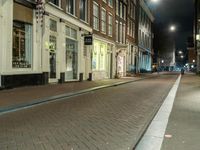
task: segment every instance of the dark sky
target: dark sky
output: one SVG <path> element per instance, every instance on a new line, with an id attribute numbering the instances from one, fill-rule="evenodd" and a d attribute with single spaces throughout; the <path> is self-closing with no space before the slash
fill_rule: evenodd
<path id="1" fill-rule="evenodd" d="M 156 24 L 163 23 L 161 24 L 165 26 L 164 27 L 163 31 L 165 32 L 169 32 L 169 28 L 170 24 L 175 24 L 177 28 L 176 35 L 176 45 L 177 49 L 181 49 L 186 50 L 186 41 L 188 36 L 192 36 L 193 32 L 193 20 L 194 8 L 193 0 L 159 0 L 159 3 L 155 4 L 150 4 L 150 8 L 151 7 L 156 19 L 155 22 Z"/>

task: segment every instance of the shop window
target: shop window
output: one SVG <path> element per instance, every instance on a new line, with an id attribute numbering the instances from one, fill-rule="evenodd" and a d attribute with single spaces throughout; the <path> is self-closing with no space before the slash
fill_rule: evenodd
<path id="1" fill-rule="evenodd" d="M 94 45 L 94 46 L 92 58 L 92 70 L 98 71 L 102 71 L 105 70 L 106 61 L 107 45 L 103 43 L 99 42 L 96 42 L 95 40 Z"/>
<path id="2" fill-rule="evenodd" d="M 13 42 L 12 65 L 13 68 L 31 68 L 32 64 L 32 51 L 33 47 L 32 30 L 32 25 L 17 21 L 13 21 Z"/>
<path id="3" fill-rule="evenodd" d="M 87 22 L 87 17 L 88 11 L 87 7 L 88 9 L 88 1 L 86 0 L 80 0 L 80 19 L 86 22 Z"/>

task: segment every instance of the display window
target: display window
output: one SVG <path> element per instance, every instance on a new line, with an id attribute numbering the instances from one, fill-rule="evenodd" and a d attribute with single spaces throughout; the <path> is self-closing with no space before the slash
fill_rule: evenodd
<path id="1" fill-rule="evenodd" d="M 31 68 L 32 66 L 32 50 L 33 46 L 32 31 L 32 26 L 33 25 L 18 21 L 13 21 L 13 45 L 12 62 L 12 67 L 15 68 Z"/>
<path id="2" fill-rule="evenodd" d="M 107 48 L 107 44 L 101 42 L 95 41 L 94 43 L 94 47 L 92 57 L 92 70 L 97 71 L 104 71 L 106 67 L 104 66 L 106 66 Z"/>

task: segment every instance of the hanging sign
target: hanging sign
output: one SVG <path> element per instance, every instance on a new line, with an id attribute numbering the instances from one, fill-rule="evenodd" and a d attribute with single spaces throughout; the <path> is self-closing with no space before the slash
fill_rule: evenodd
<path id="1" fill-rule="evenodd" d="M 87 45 L 92 45 L 93 43 L 93 39 L 92 35 L 85 35 L 84 40 L 84 44 Z"/>

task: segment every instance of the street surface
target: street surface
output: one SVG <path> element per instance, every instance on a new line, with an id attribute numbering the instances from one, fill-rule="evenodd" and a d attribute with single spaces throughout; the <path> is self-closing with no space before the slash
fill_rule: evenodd
<path id="1" fill-rule="evenodd" d="M 180 86 L 177 92 L 176 100 L 175 100 L 173 108 L 166 131 L 166 134 L 172 136 L 169 138 L 165 138 L 163 143 L 162 146 L 162 150 L 199 150 L 200 148 L 200 141 L 199 143 L 200 135 L 200 114 L 199 116 L 200 108 L 200 81 L 199 76 L 193 75 L 185 74 L 182 78 Z"/>
<path id="2" fill-rule="evenodd" d="M 1 115 L 0 118 L 0 150 L 7 150 L 5 149 L 13 150 L 17 149 L 22 150 L 92 150 L 126 150 L 131 149 L 134 147 L 147 125 L 153 117 L 167 95 L 177 78 L 177 74 L 167 74 L 165 75 L 160 75 L 156 77 L 114 87 L 98 90 L 79 96 L 60 101 L 54 102 L 31 108 L 10 113 Z"/>

